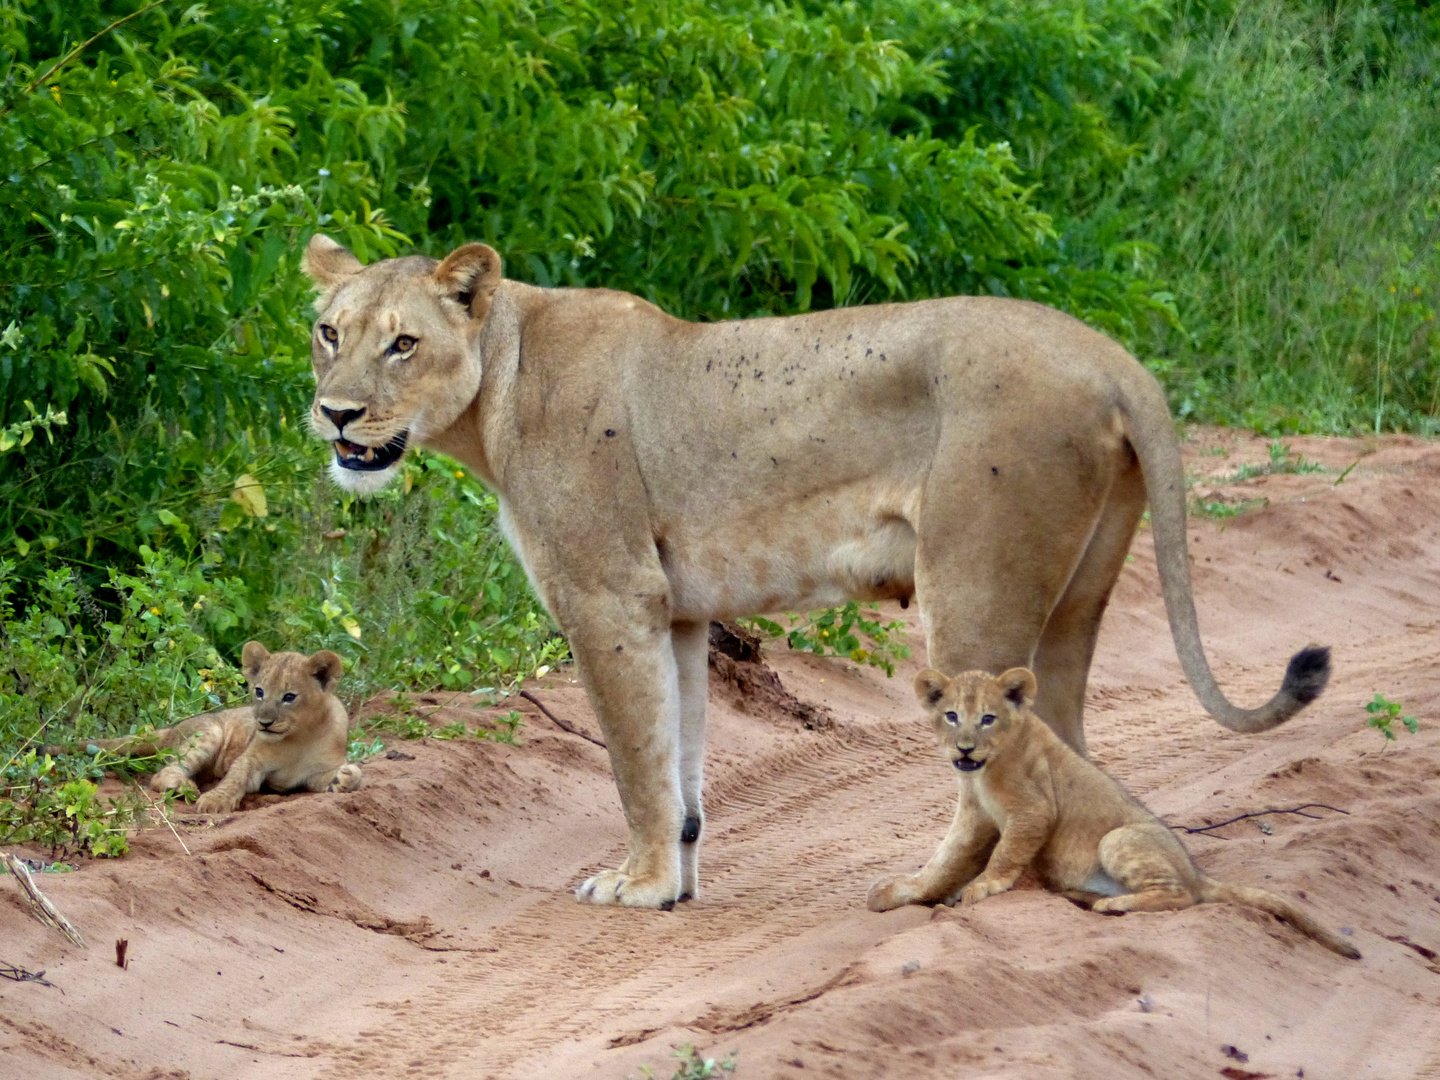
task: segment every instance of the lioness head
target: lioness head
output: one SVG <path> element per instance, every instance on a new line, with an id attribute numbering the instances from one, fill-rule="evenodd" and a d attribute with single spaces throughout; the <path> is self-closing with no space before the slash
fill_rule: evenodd
<path id="1" fill-rule="evenodd" d="M 1036 677 L 1026 668 L 1012 668 L 997 677 L 982 671 L 965 672 L 949 679 L 938 670 L 927 668 L 918 673 L 915 680 L 916 697 L 932 718 L 941 747 L 958 770 L 969 773 L 978 770 L 1006 747 L 1021 726 L 1020 715 L 1033 704 L 1036 691 Z"/>
<path id="2" fill-rule="evenodd" d="M 335 447 L 331 472 L 339 486 L 365 495 L 378 490 L 396 475 L 407 446 L 450 427 L 478 392 L 482 368 L 475 342 L 502 277 L 499 254 L 485 244 L 464 244 L 441 261 L 419 256 L 389 259 L 363 267 L 352 253 L 328 237 L 316 233 L 306 250 L 302 267 L 317 288 L 317 317 L 312 336 L 312 364 L 317 383 L 310 416 L 312 430 Z"/>
<path id="3" fill-rule="evenodd" d="M 250 686 L 257 725 L 257 738 L 280 739 L 292 734 L 302 734 L 326 723 L 330 716 L 327 695 L 331 693 L 343 671 L 343 663 L 338 655 L 329 651 L 320 651 L 310 656 L 292 652 L 270 653 L 259 641 L 250 641 L 244 646 L 242 654 L 242 672 Z"/>

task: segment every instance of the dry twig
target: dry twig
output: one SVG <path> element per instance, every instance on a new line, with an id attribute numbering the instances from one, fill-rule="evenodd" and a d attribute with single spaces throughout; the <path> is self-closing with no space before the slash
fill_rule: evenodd
<path id="1" fill-rule="evenodd" d="M 45 986 L 55 988 L 54 984 L 43 978 L 45 971 L 31 972 L 21 967 L 0 962 L 0 977 L 19 982 L 36 982 Z"/>
<path id="2" fill-rule="evenodd" d="M 519 695 L 532 703 L 549 719 L 564 731 L 580 737 L 602 748 L 607 748 L 607 744 L 603 741 L 595 738 L 562 720 L 554 714 L 535 696 L 527 690 L 520 690 Z"/>
<path id="3" fill-rule="evenodd" d="M 73 926 L 35 886 L 28 867 L 22 860 L 8 852 L 0 852 L 0 865 L 6 866 L 19 882 L 34 917 L 40 922 L 57 930 L 75 945 L 86 948 L 86 943 Z"/>
<path id="4" fill-rule="evenodd" d="M 1242 814 L 1220 822 L 1197 827 L 1191 827 L 1182 825 L 1172 826 L 1188 834 L 1204 834 L 1227 825 L 1243 820 L 1261 817 L 1274 814 L 1290 814 L 1317 820 L 1323 820 L 1320 815 L 1304 813 L 1307 809 L 1319 808 L 1347 815 L 1349 811 L 1324 804 L 1308 803 L 1293 808 L 1273 809 Z"/>

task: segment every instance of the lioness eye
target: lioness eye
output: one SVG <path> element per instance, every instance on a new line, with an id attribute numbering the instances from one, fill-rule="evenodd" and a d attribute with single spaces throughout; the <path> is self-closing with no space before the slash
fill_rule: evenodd
<path id="1" fill-rule="evenodd" d="M 417 344 L 417 339 L 408 335 L 402 335 L 396 338 L 392 347 L 394 352 L 399 353 L 406 353 L 411 351 Z"/>
<path id="2" fill-rule="evenodd" d="M 995 714 L 986 714 L 981 717 L 980 722 L 981 726 L 988 726 L 994 723 L 996 719 Z"/>
<path id="3" fill-rule="evenodd" d="M 264 693 L 263 688 L 257 686 L 254 690 L 255 695 L 257 699 L 264 699 Z"/>
<path id="4" fill-rule="evenodd" d="M 290 703 L 294 701 L 297 695 L 292 692 L 288 692 L 282 696 L 282 703 Z"/>
<path id="5" fill-rule="evenodd" d="M 947 723 L 954 725 L 958 723 L 958 716 L 956 712 L 952 711 L 948 711 L 944 714 Z"/>
<path id="6" fill-rule="evenodd" d="M 322 337 L 327 343 L 334 344 L 338 342 L 338 333 L 336 329 L 326 324 L 320 325 L 320 332 Z"/>

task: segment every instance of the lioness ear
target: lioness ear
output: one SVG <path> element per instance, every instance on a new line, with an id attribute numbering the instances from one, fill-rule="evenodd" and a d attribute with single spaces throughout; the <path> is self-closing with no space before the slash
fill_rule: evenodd
<path id="1" fill-rule="evenodd" d="M 330 692 L 343 673 L 343 663 L 341 658 L 333 652 L 327 650 L 314 653 L 309 659 L 310 671 L 320 684 L 323 691 Z"/>
<path id="2" fill-rule="evenodd" d="M 432 278 L 444 293 L 463 305 L 474 319 L 483 320 L 488 311 L 495 292 L 502 278 L 502 261 L 494 249 L 482 243 L 469 243 L 451 252 L 435 269 Z"/>
<path id="3" fill-rule="evenodd" d="M 324 293 L 333 289 L 345 279 L 357 273 L 362 269 L 362 265 L 352 253 L 334 240 L 324 234 L 316 233 L 311 237 L 302 259 L 302 269 L 319 291 Z"/>
<path id="4" fill-rule="evenodd" d="M 257 679 L 262 667 L 271 654 L 260 642 L 252 640 L 246 643 L 242 650 L 242 661 L 241 670 L 246 680 L 252 683 Z"/>
<path id="5" fill-rule="evenodd" d="M 931 668 L 921 670 L 916 676 L 914 683 L 914 687 L 917 698 L 923 706 L 932 707 L 937 704 L 950 684 L 950 680 L 939 671 Z"/>
<path id="6" fill-rule="evenodd" d="M 1008 670 L 1000 675 L 998 681 L 1007 700 L 1018 709 L 1033 705 L 1037 689 L 1036 679 L 1032 672 L 1022 666 Z"/>

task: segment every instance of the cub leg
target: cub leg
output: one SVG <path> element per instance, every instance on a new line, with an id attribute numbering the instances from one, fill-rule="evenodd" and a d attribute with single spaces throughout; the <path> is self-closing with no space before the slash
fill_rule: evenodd
<path id="1" fill-rule="evenodd" d="M 680 837 L 681 880 L 679 900 L 683 901 L 698 897 L 698 871 L 700 840 L 704 829 L 703 781 L 706 717 L 709 684 L 708 661 L 708 623 L 700 622 L 673 625 L 671 634 L 679 684 L 679 763 L 680 791 L 684 814 Z"/>
<path id="2" fill-rule="evenodd" d="M 969 785 L 961 785 L 956 813 L 949 831 L 928 863 L 916 874 L 894 876 L 882 879 L 873 885 L 867 897 L 867 907 L 873 911 L 884 911 L 912 903 L 952 903 L 963 886 L 981 873 L 1000 834 L 990 818 L 983 813 Z"/>
<path id="3" fill-rule="evenodd" d="M 308 778 L 305 785 L 308 790 L 315 792 L 347 792 L 357 790 L 362 784 L 363 778 L 359 765 L 354 763 L 344 763 L 332 771 L 323 771 Z"/>
<path id="4" fill-rule="evenodd" d="M 251 751 L 248 747 L 234 763 L 218 785 L 199 797 L 196 803 L 196 811 L 203 813 L 224 813 L 236 809 L 244 795 L 258 791 L 264 782 L 266 772 L 252 757 Z"/>
<path id="5" fill-rule="evenodd" d="M 578 626 L 557 612 L 581 671 L 603 733 L 629 831 L 629 854 L 619 869 L 600 871 L 577 888 L 577 899 L 586 902 L 670 910 L 681 894 L 681 838 L 686 812 L 681 796 L 679 762 L 680 690 L 676 659 L 670 627 L 668 593 L 632 593 L 593 598 L 590 607 L 610 614 Z"/>
<path id="6" fill-rule="evenodd" d="M 158 792 L 177 790 L 188 800 L 196 798 L 198 791 L 193 778 L 213 764 L 223 742 L 224 734 L 222 724 L 209 725 L 184 737 L 184 741 L 176 749 L 182 750 L 179 759 L 167 765 L 154 775 L 150 783 L 151 790 Z"/>
<path id="7" fill-rule="evenodd" d="M 1091 906 L 1094 912 L 1117 914 L 1132 911 L 1164 911 L 1188 908 L 1198 902 L 1196 872 L 1183 848 L 1168 829 L 1161 825 L 1151 823 L 1123 826 L 1106 834 L 1099 844 L 1101 864 L 1106 873 L 1130 891 L 1125 894 L 1099 899 Z"/>
<path id="8" fill-rule="evenodd" d="M 1034 859 L 1054 831 L 1054 815 L 1042 810 L 1009 814 L 1010 815 L 982 874 L 960 891 L 960 903 L 969 905 L 1010 889 L 1023 871 Z"/>

